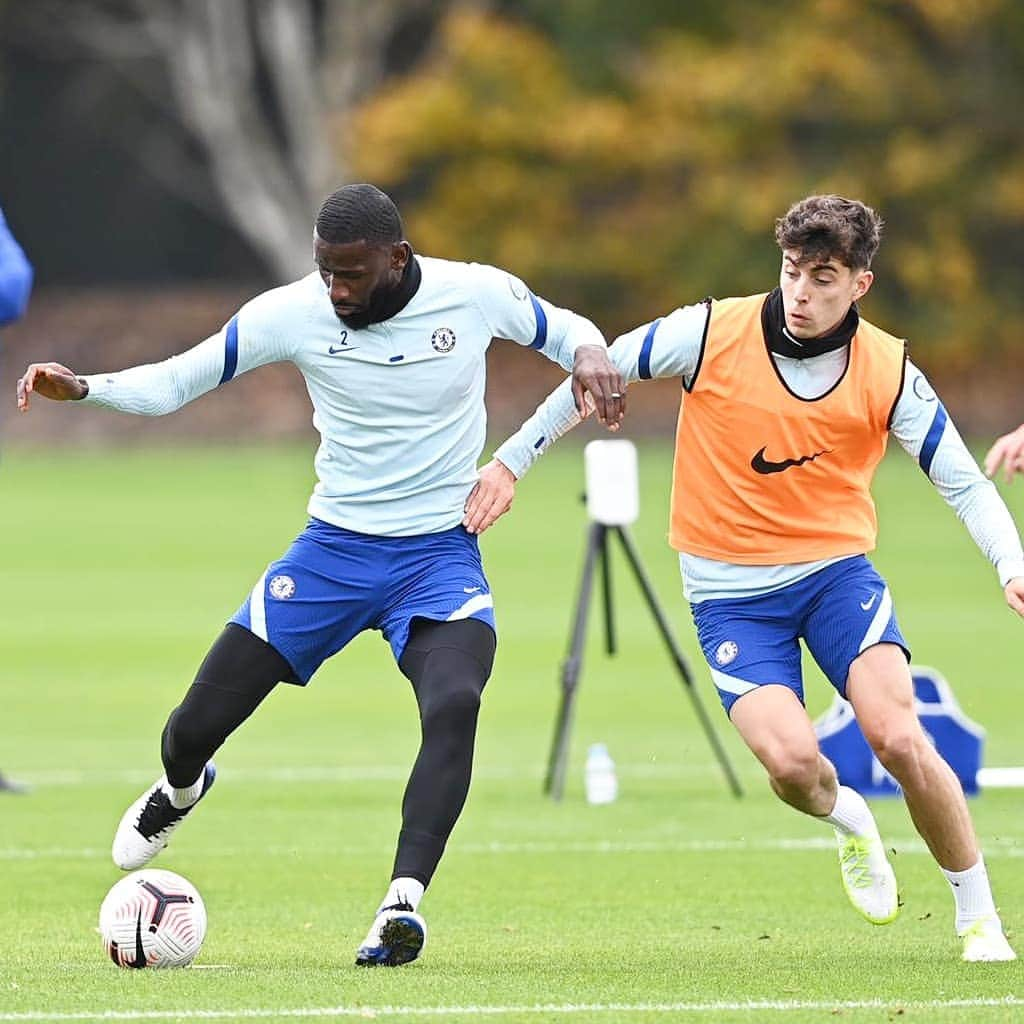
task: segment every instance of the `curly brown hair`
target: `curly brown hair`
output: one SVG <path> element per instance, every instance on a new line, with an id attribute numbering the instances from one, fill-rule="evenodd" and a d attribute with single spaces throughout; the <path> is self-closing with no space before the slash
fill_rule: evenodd
<path id="1" fill-rule="evenodd" d="M 875 210 L 860 201 L 848 199 L 837 194 L 809 196 L 792 205 L 783 217 L 778 218 L 775 223 L 775 238 L 782 251 L 799 253 L 798 263 L 835 258 L 849 268 L 857 270 L 868 269 L 880 245 L 883 222 Z"/>

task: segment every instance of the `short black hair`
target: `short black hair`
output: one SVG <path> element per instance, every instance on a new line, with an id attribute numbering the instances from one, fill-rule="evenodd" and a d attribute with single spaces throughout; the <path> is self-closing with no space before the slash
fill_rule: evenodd
<path id="1" fill-rule="evenodd" d="M 775 238 L 781 249 L 798 253 L 800 263 L 810 260 L 826 260 L 832 256 L 849 268 L 857 270 L 868 269 L 879 247 L 884 223 L 875 210 L 861 202 L 833 194 L 809 196 L 790 207 L 785 216 L 775 220 Z"/>
<path id="2" fill-rule="evenodd" d="M 317 237 L 328 244 L 345 244 L 363 240 L 370 244 L 392 244 L 404 240 L 404 229 L 401 217 L 393 199 L 370 183 L 347 184 L 332 193 L 323 203 L 317 216 L 315 225 Z"/>

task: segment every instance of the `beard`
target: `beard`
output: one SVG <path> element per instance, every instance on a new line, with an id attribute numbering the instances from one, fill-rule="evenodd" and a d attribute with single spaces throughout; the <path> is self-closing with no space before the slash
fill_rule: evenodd
<path id="1" fill-rule="evenodd" d="M 390 286 L 381 282 L 371 294 L 367 303 L 354 312 L 338 318 L 349 328 L 355 330 L 365 329 L 371 324 L 387 318 L 384 314 L 394 293 L 397 289 L 397 285 Z"/>

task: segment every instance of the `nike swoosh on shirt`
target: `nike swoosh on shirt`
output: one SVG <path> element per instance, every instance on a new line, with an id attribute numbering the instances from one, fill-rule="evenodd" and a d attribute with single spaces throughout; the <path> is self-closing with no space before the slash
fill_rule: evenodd
<path id="1" fill-rule="evenodd" d="M 830 454 L 830 450 L 823 450 L 795 459 L 787 459 L 777 462 L 770 461 L 765 458 L 766 445 L 760 449 L 753 457 L 750 464 L 756 473 L 767 475 L 782 472 L 790 468 L 798 466 L 815 459 L 824 454 Z"/>
<path id="2" fill-rule="evenodd" d="M 339 353 L 356 351 L 359 347 L 345 345 L 339 346 L 330 345 L 328 351 L 330 355 L 339 354 Z"/>
<path id="3" fill-rule="evenodd" d="M 877 592 L 871 595 L 870 599 L 866 602 L 860 602 L 860 607 L 865 611 L 869 611 L 872 607 L 878 595 Z"/>

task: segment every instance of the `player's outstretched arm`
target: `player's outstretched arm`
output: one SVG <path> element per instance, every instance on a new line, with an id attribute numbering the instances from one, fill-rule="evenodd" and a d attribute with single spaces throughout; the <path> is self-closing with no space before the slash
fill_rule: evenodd
<path id="1" fill-rule="evenodd" d="M 984 461 L 984 467 L 986 475 L 991 478 L 1002 468 L 1004 473 L 1004 478 L 1008 483 L 1016 472 L 1024 472 L 1024 425 L 1020 425 L 1016 430 L 1001 437 L 995 442 L 987 454 Z"/>
<path id="2" fill-rule="evenodd" d="M 463 525 L 470 534 L 480 534 L 488 528 L 510 508 L 514 497 L 516 478 L 510 469 L 497 459 L 493 459 L 480 470 L 478 481 L 466 501 Z"/>
<path id="3" fill-rule="evenodd" d="M 20 412 L 28 412 L 30 397 L 33 393 L 52 400 L 59 401 L 80 400 L 88 394 L 88 385 L 70 369 L 56 362 L 30 364 L 16 385 L 17 405 Z"/>

